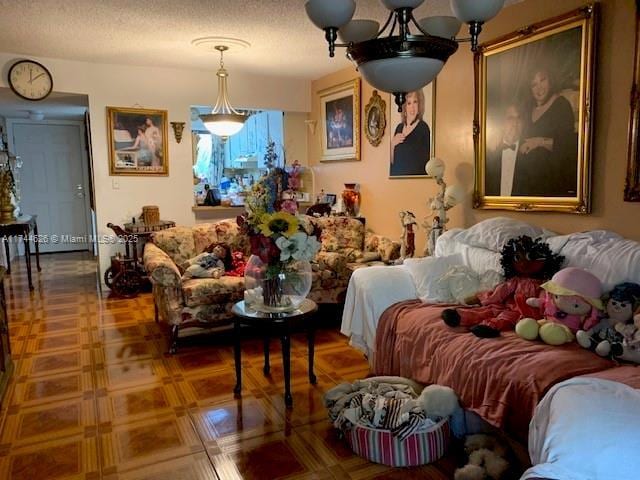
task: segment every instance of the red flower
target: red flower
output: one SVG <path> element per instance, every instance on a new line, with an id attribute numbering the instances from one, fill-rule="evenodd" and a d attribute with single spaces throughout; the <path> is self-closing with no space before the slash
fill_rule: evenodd
<path id="1" fill-rule="evenodd" d="M 263 263 L 271 264 L 280 259 L 280 250 L 272 239 L 263 235 L 251 235 L 250 238 L 251 253 L 259 257 Z"/>

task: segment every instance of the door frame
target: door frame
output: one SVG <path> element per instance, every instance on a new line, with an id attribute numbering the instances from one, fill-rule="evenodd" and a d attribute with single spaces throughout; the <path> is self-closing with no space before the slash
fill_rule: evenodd
<path id="1" fill-rule="evenodd" d="M 88 249 L 95 257 L 97 250 L 95 225 L 94 218 L 95 213 L 91 210 L 90 197 L 94 192 L 88 190 L 93 188 L 93 182 L 89 182 L 89 159 L 87 154 L 86 135 L 84 120 L 36 120 L 17 118 L 6 118 L 6 125 L 8 144 L 9 150 L 15 152 L 14 129 L 15 125 L 75 126 L 79 128 L 80 145 L 81 153 L 82 177 L 84 185 L 85 223 L 86 221 L 87 234 L 90 240 L 87 244 Z"/>

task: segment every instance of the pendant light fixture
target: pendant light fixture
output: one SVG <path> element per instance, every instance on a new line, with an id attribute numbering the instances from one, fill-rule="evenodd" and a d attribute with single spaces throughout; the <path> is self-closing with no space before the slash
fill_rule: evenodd
<path id="1" fill-rule="evenodd" d="M 505 0 L 450 0 L 454 16 L 427 17 L 416 21 L 412 12 L 425 0 L 380 0 L 390 13 L 383 27 L 379 29 L 379 23 L 371 20 L 352 20 L 356 5 L 355 0 L 308 0 L 305 5 L 307 15 L 315 26 L 323 30 L 329 46 L 329 56 L 334 57 L 335 47 L 346 47 L 348 58 L 353 61 L 366 81 L 376 89 L 394 94 L 396 103 L 400 112 L 407 93 L 421 89 L 435 79 L 450 56 L 457 51 L 459 42 L 471 41 L 471 50 L 475 51 L 483 23 L 494 17 L 502 8 Z M 470 38 L 456 39 L 462 22 L 469 24 Z M 339 38 L 342 43 L 335 43 Z"/>
<path id="2" fill-rule="evenodd" d="M 235 110 L 231 105 L 228 98 L 227 79 L 229 75 L 227 71 L 224 67 L 224 52 L 230 48 L 225 45 L 217 45 L 213 48 L 220 52 L 220 67 L 215 75 L 218 77 L 218 97 L 211 113 L 199 116 L 207 129 L 213 134 L 225 138 L 237 134 L 243 127 L 248 116 Z"/>

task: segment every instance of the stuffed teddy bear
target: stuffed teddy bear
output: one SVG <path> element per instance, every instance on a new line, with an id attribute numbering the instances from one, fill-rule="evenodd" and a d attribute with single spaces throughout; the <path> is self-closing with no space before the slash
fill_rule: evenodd
<path id="1" fill-rule="evenodd" d="M 501 263 L 506 281 L 497 285 L 493 290 L 477 294 L 482 306 L 476 307 L 461 307 L 453 309 L 445 309 L 442 313 L 443 320 L 450 327 L 462 326 L 469 327 L 472 333 L 479 337 L 498 337 L 501 331 L 512 330 L 520 319 L 539 315 L 539 309 L 527 305 L 526 298 L 539 296 L 541 283 L 557 272 L 565 258 L 553 253 L 545 242 L 525 236 L 508 240 L 501 252 Z"/>
<path id="2" fill-rule="evenodd" d="M 542 341 L 550 345 L 560 345 L 573 341 L 578 330 L 592 328 L 598 321 L 598 316 L 603 307 L 600 298 L 602 294 L 602 285 L 598 278 L 585 270 L 574 267 L 568 267 L 557 272 L 550 281 L 543 284 L 544 295 L 540 298 L 534 297 L 528 299 L 526 304 L 541 308 L 543 315 L 543 319 L 525 318 L 520 320 L 516 326 L 516 332 L 519 336 L 528 340 L 534 340 L 539 337 Z"/>
<path id="3" fill-rule="evenodd" d="M 576 334 L 576 340 L 582 347 L 593 350 L 599 355 L 605 357 L 617 357 L 623 354 L 623 340 L 633 335 L 635 328 L 632 322 L 634 312 L 640 305 L 640 285 L 628 282 L 616 285 L 606 297 L 605 315 L 595 326 L 588 330 L 578 330 Z"/>
<path id="4" fill-rule="evenodd" d="M 509 463 L 506 459 L 507 453 L 507 449 L 503 446 L 499 444 L 495 437 L 483 434 L 475 434 L 467 437 L 465 441 L 465 451 L 469 458 L 468 464 L 461 468 L 456 469 L 454 476 L 454 480 L 482 480 L 487 479 L 499 480 L 503 478 L 509 468 Z"/>

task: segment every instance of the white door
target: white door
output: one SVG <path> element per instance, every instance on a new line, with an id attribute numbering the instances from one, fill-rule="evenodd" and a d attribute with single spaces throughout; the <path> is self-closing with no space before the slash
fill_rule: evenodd
<path id="1" fill-rule="evenodd" d="M 88 249 L 89 226 L 87 220 L 86 186 L 83 162 L 84 157 L 80 125 L 21 124 L 17 123 L 13 125 L 14 149 L 24 162 L 20 173 L 21 183 L 21 211 L 25 214 L 36 214 L 39 233 L 42 240 L 39 245 L 41 252 L 56 252 Z"/>

